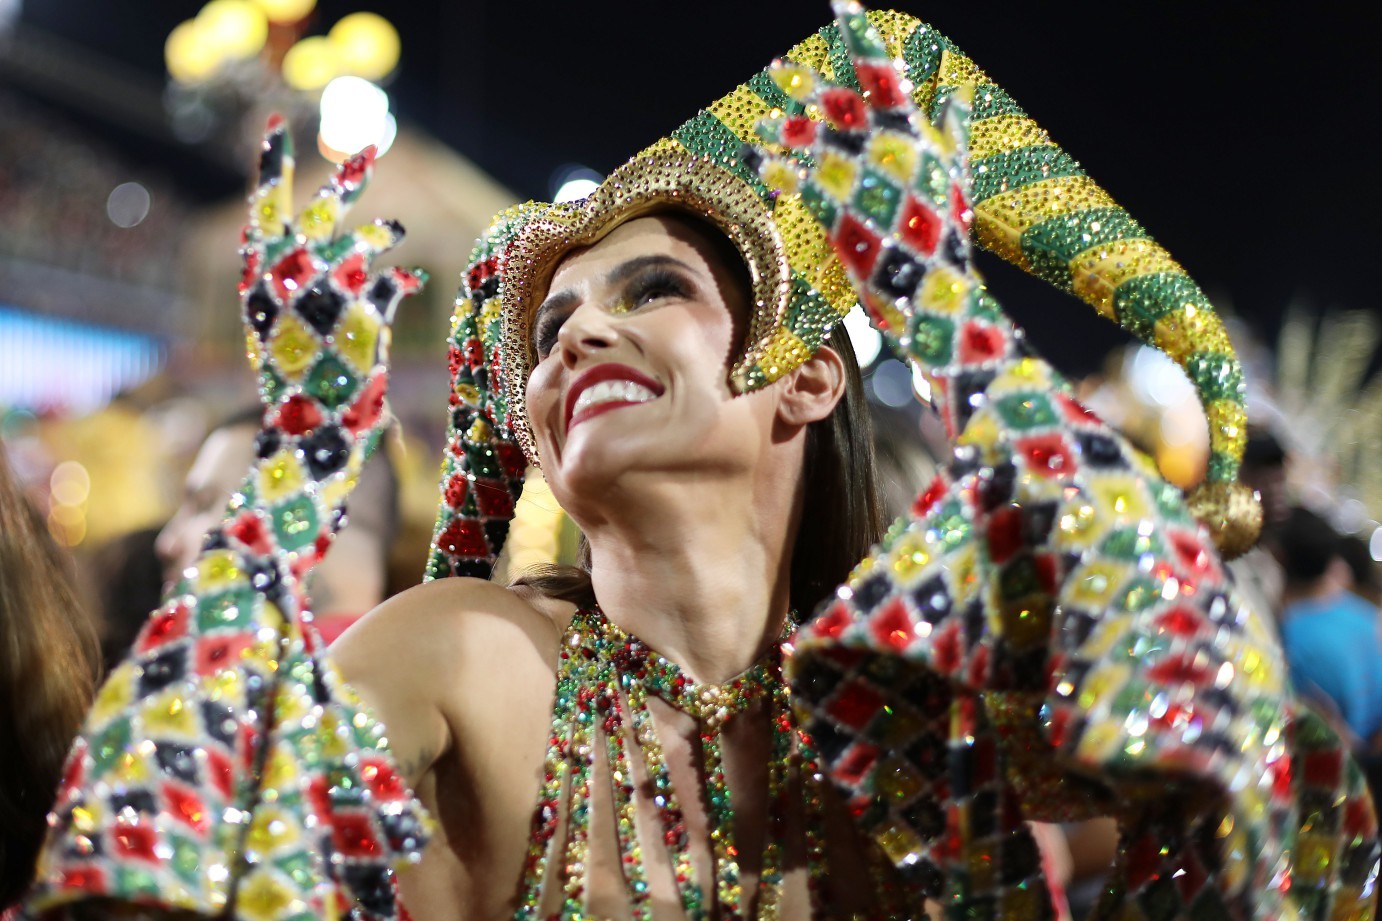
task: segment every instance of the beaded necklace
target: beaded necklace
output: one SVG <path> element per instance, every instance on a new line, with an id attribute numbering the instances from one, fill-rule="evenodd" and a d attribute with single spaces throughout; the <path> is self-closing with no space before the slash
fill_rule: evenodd
<path id="1" fill-rule="evenodd" d="M 794 778 L 806 793 L 806 852 L 813 914 L 818 915 L 824 864 L 822 782 L 806 739 L 796 725 L 781 670 L 782 652 L 780 643 L 742 674 L 724 685 L 700 684 L 684 675 L 679 667 L 612 623 L 598 609 L 576 613 L 563 639 L 543 782 L 535 813 L 516 920 L 537 918 L 556 830 L 564 810 L 568 822 L 557 884 L 563 889 L 562 919 L 583 919 L 589 855 L 591 779 L 602 735 L 613 797 L 621 870 L 630 895 L 633 917 L 644 921 L 653 915 L 644 859 L 648 851 L 640 843 L 635 822 L 635 790 L 629 748 L 631 738 L 652 786 L 664 842 L 686 917 L 699 921 L 709 917 L 713 907 L 721 919 L 743 919 L 747 910 L 733 834 L 733 810 L 720 747 L 723 725 L 762 698 L 769 706 L 772 737 L 768 783 L 768 827 L 757 891 L 757 918 L 777 918 L 784 880 L 782 839 Z M 699 728 L 702 768 L 715 870 L 710 896 L 694 877 L 685 820 L 648 707 L 650 694 L 695 718 Z"/>

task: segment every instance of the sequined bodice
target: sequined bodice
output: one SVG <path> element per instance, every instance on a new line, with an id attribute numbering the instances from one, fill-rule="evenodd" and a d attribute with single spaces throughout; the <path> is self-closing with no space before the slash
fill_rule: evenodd
<path id="1" fill-rule="evenodd" d="M 683 910 L 688 918 L 707 918 L 777 917 L 784 882 L 782 829 L 792 790 L 801 790 L 805 799 L 805 838 L 813 911 L 818 916 L 818 883 L 824 864 L 821 783 L 810 746 L 793 719 L 781 673 L 782 647 L 777 645 L 739 677 L 719 686 L 696 683 L 670 661 L 593 610 L 577 613 L 563 638 L 543 782 L 534 817 L 517 919 L 536 918 L 544 902 L 555 904 L 553 887 L 559 887 L 562 918 L 587 917 L 593 787 L 597 776 L 611 787 L 621 869 L 633 918 L 652 918 L 648 861 L 669 860 Z M 721 749 L 721 731 L 726 724 L 760 700 L 769 709 L 772 738 L 767 792 L 768 828 L 756 893 L 741 885 L 739 853 L 734 840 L 733 809 Z M 647 704 L 653 695 L 693 718 L 699 727 L 702 782 L 714 862 L 714 879 L 707 885 L 696 878 L 683 803 L 692 801 L 701 791 L 673 789 L 664 753 Z M 637 821 L 633 758 L 650 785 L 660 827 L 654 830 Z M 596 773 L 596 758 L 604 758 L 609 770 Z"/>

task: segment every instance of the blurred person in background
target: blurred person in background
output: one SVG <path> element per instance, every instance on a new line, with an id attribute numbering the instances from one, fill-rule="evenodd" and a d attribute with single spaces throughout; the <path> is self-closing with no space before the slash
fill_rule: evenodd
<path id="1" fill-rule="evenodd" d="M 1290 516 L 1291 506 L 1287 491 L 1286 468 L 1286 453 L 1275 436 L 1265 429 L 1250 426 L 1240 475 L 1243 482 L 1258 492 L 1263 513 L 1262 535 L 1258 544 L 1242 556 L 1227 563 L 1237 588 L 1253 608 L 1279 625 L 1283 602 L 1284 576 L 1281 565 L 1271 550 L 1279 532 Z"/>
<path id="2" fill-rule="evenodd" d="M 324 641 L 329 644 L 360 617 L 386 599 L 388 554 L 398 530 L 399 514 L 398 483 L 388 444 L 394 429 L 387 430 L 384 443 L 364 469 L 350 502 L 350 527 L 340 532 L 327 559 L 313 571 L 309 590 L 315 606 L 315 622 Z M 162 565 L 165 591 L 197 557 L 206 534 L 222 520 L 227 497 L 237 490 L 256 459 L 256 438 L 260 430 L 260 410 L 256 407 L 232 415 L 207 435 L 188 472 L 180 505 L 153 543 Z M 126 649 L 153 606 L 149 607 L 130 626 Z"/>
<path id="3" fill-rule="evenodd" d="M 62 772 L 63 761 L 92 698 L 99 667 L 96 633 L 77 598 L 70 566 L 51 537 L 42 518 L 12 477 L 4 451 L 0 448 L 0 753 L 0 917 L 4 918 L 32 879 L 36 856 L 46 828 L 46 816 Z"/>
<path id="4" fill-rule="evenodd" d="M 1350 570 L 1350 580 L 1348 590 L 1376 607 L 1382 606 L 1382 577 L 1379 576 L 1378 563 L 1372 556 L 1369 539 L 1355 535 L 1341 539 L 1340 554 Z"/>
<path id="5" fill-rule="evenodd" d="M 1277 534 L 1275 545 L 1285 578 L 1280 632 L 1292 681 L 1301 693 L 1335 710 L 1355 738 L 1355 747 L 1365 750 L 1382 725 L 1382 637 L 1379 633 L 1377 608 L 1346 589 L 1353 577 L 1340 551 L 1341 537 L 1325 519 L 1305 508 L 1294 508 Z"/>

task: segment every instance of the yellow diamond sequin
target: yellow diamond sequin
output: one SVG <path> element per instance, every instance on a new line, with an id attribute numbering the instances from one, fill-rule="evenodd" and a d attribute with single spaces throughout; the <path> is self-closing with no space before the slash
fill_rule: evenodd
<path id="1" fill-rule="evenodd" d="M 319 241 L 327 238 L 333 233 L 340 210 L 339 199 L 332 194 L 320 197 L 301 213 L 298 229 L 309 241 Z"/>
<path id="2" fill-rule="evenodd" d="M 958 312 L 966 306 L 971 290 L 972 283 L 963 275 L 945 265 L 937 265 L 926 276 L 919 289 L 918 296 L 920 306 L 931 311 L 948 314 Z"/>
<path id="3" fill-rule="evenodd" d="M 305 484 L 305 475 L 300 463 L 293 452 L 285 448 L 263 463 L 258 472 L 257 490 L 260 497 L 269 505 L 300 492 Z"/>
<path id="4" fill-rule="evenodd" d="M 200 718 L 194 703 L 188 700 L 180 690 L 174 688 L 145 700 L 140 710 L 145 732 L 156 738 L 161 735 L 185 737 L 195 737 L 200 728 Z"/>
<path id="5" fill-rule="evenodd" d="M 362 374 L 368 373 L 375 364 L 378 341 L 379 320 L 357 302 L 349 308 L 335 330 L 334 337 L 337 350 Z"/>
<path id="6" fill-rule="evenodd" d="M 774 83 L 789 97 L 799 102 L 805 102 L 810 95 L 815 85 L 813 72 L 807 67 L 788 61 L 784 61 L 779 65 L 770 69 L 769 73 Z"/>
<path id="7" fill-rule="evenodd" d="M 311 333 L 290 313 L 284 312 L 279 318 L 269 341 L 268 351 L 279 373 L 287 379 L 296 382 L 315 359 L 319 345 Z"/>
<path id="8" fill-rule="evenodd" d="M 235 904 L 237 913 L 255 921 L 275 921 L 288 915 L 300 902 L 294 895 L 293 889 L 274 875 L 273 871 L 262 867 L 251 870 L 248 877 L 238 890 Z"/>
<path id="9" fill-rule="evenodd" d="M 909 531 L 901 537 L 890 551 L 892 572 L 903 585 L 910 584 L 924 569 L 930 561 L 930 553 L 923 538 L 916 531 Z"/>
<path id="10" fill-rule="evenodd" d="M 1129 564 L 1105 560 L 1096 560 L 1078 567 L 1069 578 L 1064 596 L 1075 604 L 1099 610 L 1109 604 L 1115 594 L 1132 572 Z"/>
<path id="11" fill-rule="evenodd" d="M 371 249 L 377 251 L 383 251 L 392 247 L 395 242 L 395 232 L 384 223 L 372 223 L 358 226 L 354 232 L 357 239 Z"/>
<path id="12" fill-rule="evenodd" d="M 770 382 L 775 380 L 799 366 L 810 355 L 810 350 L 802 340 L 789 330 L 779 328 L 776 335 L 764 348 L 760 362 L 763 372 Z"/>
<path id="13" fill-rule="evenodd" d="M 217 592 L 241 581 L 244 575 L 238 564 L 237 555 L 228 549 L 209 553 L 203 556 L 196 564 L 197 575 L 195 579 L 196 588 L 203 593 Z"/>
<path id="14" fill-rule="evenodd" d="M 1150 517 L 1151 510 L 1146 498 L 1143 480 L 1129 475 L 1108 475 L 1094 478 L 1090 485 L 1090 490 L 1094 495 L 1095 503 L 1110 512 L 1119 521 L 1138 521 Z"/>
<path id="15" fill-rule="evenodd" d="M 87 727 L 91 730 L 97 730 L 126 709 L 133 701 L 136 666 L 133 661 L 126 659 L 111 673 L 97 695 L 87 716 Z"/>
<path id="16" fill-rule="evenodd" d="M 917 167 L 918 155 L 916 146 L 909 138 L 890 132 L 880 132 L 871 138 L 867 152 L 869 159 L 876 168 L 890 175 L 900 183 L 906 184 L 910 183 Z"/>
<path id="17" fill-rule="evenodd" d="M 815 179 L 818 185 L 837 201 L 848 201 L 853 193 L 858 171 L 854 161 L 850 158 L 828 151 L 820 156 L 815 173 Z"/>
<path id="18" fill-rule="evenodd" d="M 761 177 L 764 183 L 768 188 L 781 193 L 791 195 L 798 191 L 799 179 L 795 170 L 786 162 L 779 160 L 767 162 L 761 171 Z"/>

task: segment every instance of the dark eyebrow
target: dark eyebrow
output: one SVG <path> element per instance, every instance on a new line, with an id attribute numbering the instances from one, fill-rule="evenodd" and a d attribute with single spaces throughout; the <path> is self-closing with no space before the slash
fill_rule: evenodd
<path id="1" fill-rule="evenodd" d="M 689 273 L 694 271 L 691 266 L 676 258 L 665 254 L 652 254 L 634 258 L 622 263 L 610 271 L 606 277 L 607 283 L 613 285 L 627 280 L 644 269 L 655 266 L 672 266 Z"/>

